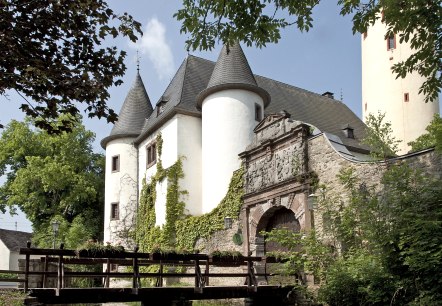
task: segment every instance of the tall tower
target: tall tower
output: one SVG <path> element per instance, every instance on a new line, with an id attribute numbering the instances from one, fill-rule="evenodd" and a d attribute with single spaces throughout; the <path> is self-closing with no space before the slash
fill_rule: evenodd
<path id="1" fill-rule="evenodd" d="M 123 104 L 119 114 L 118 120 L 115 124 L 110 134 L 101 141 L 101 145 L 106 151 L 105 182 L 105 200 L 104 241 L 110 241 L 128 246 L 128 237 L 123 236 L 133 226 L 135 214 L 137 208 L 138 186 L 137 180 L 138 176 L 138 151 L 133 142 L 140 134 L 146 119 L 150 116 L 153 111 L 151 104 L 140 75 L 138 72 L 133 84 Z"/>
<path id="2" fill-rule="evenodd" d="M 196 99 L 202 110 L 202 212 L 206 213 L 215 208 L 226 194 L 233 171 L 240 167 L 240 160 L 238 156 L 253 140 L 253 129 L 263 116 L 264 108 L 270 101 L 270 96 L 266 91 L 258 86 L 239 42 L 228 48 L 224 46 L 220 54 L 207 87 Z"/>
<path id="3" fill-rule="evenodd" d="M 396 79 L 396 75 L 391 71 L 391 67 L 397 63 L 406 60 L 413 52 L 409 43 L 399 43 L 399 35 L 394 35 L 385 39 L 387 28 L 385 23 L 379 20 L 361 36 L 362 62 L 362 113 L 364 122 L 369 113 L 376 115 L 379 111 L 386 114 L 385 119 L 392 124 L 393 136 L 397 139 L 402 141 L 399 147 L 399 154 L 406 154 L 410 148 L 407 144 L 426 132 L 425 129 L 432 119 L 434 114 L 439 113 L 439 101 L 424 103 L 424 94 L 419 94 L 419 88 L 426 79 L 415 72 L 403 78 Z"/>

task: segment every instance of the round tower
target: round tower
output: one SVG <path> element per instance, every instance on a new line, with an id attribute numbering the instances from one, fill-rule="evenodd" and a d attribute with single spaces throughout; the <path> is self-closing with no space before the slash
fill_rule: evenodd
<path id="1" fill-rule="evenodd" d="M 224 46 L 220 54 L 206 89 L 199 94 L 197 101 L 202 110 L 202 213 L 209 212 L 216 207 L 226 194 L 233 172 L 240 167 L 240 160 L 238 156 L 253 140 L 253 130 L 257 123 L 263 118 L 264 108 L 270 102 L 270 96 L 266 91 L 258 86 L 239 42 L 230 47 Z"/>
<path id="2" fill-rule="evenodd" d="M 138 172 L 138 150 L 134 145 L 134 141 L 140 134 L 146 119 L 150 116 L 153 111 L 150 101 L 139 73 L 138 72 L 135 80 L 123 104 L 119 114 L 118 120 L 115 124 L 110 134 L 101 141 L 101 145 L 106 151 L 105 182 L 105 204 L 104 227 L 104 241 L 128 246 L 129 241 L 128 237 L 124 237 L 124 233 L 132 227 L 137 207 L 138 183 L 137 184 Z"/>
<path id="3" fill-rule="evenodd" d="M 424 103 L 424 94 L 419 94 L 419 88 L 426 79 L 415 72 L 403 78 L 397 78 L 390 68 L 395 64 L 405 60 L 413 53 L 409 42 L 399 43 L 399 34 L 386 38 L 387 27 L 385 23 L 379 20 L 362 35 L 361 39 L 362 61 L 362 111 L 363 121 L 371 113 L 376 115 L 379 111 L 386 114 L 385 119 L 392 124 L 393 136 L 397 139 L 402 141 L 399 147 L 399 154 L 406 154 L 409 149 L 407 143 L 426 133 L 425 129 L 432 119 L 434 114 L 439 113 L 439 101 L 434 101 L 430 103 Z"/>

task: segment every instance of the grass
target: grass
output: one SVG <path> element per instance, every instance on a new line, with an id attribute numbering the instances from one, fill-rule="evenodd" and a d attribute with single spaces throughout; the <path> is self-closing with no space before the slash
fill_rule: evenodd
<path id="1" fill-rule="evenodd" d="M 0 306 L 20 306 L 24 305 L 24 299 L 26 298 L 26 294 L 21 290 L 15 289 L 0 289 Z"/>

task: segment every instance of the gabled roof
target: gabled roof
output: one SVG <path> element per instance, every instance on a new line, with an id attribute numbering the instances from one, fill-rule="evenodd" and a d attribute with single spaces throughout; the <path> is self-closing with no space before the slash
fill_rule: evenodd
<path id="1" fill-rule="evenodd" d="M 26 248 L 27 242 L 27 241 L 31 241 L 32 235 L 32 233 L 17 231 L 2 229 L 0 229 L 0 239 L 10 251 L 17 252 L 18 252 L 20 248 Z"/>
<path id="2" fill-rule="evenodd" d="M 210 78 L 207 88 L 202 91 L 197 97 L 197 102 L 200 107 L 205 97 L 220 90 L 231 89 L 245 89 L 258 93 L 262 98 L 266 107 L 270 101 L 270 95 L 264 90 L 258 86 L 249 64 L 239 43 L 236 43 L 231 46 L 224 45 L 221 51 Z"/>
<path id="3" fill-rule="evenodd" d="M 141 132 L 146 119 L 152 114 L 153 110 L 152 106 L 139 72 L 138 72 L 130 90 L 126 97 L 118 116 L 118 120 L 111 131 L 110 136 L 104 138 L 101 142 L 103 149 L 109 141 L 121 137 L 137 137 Z"/>
<path id="4" fill-rule="evenodd" d="M 284 110 L 290 114 L 292 119 L 306 123 L 316 127 L 321 131 L 339 136 L 344 144 L 352 150 L 368 150 L 368 147 L 359 143 L 365 134 L 365 124 L 342 102 L 290 85 L 264 77 L 258 75 L 254 75 L 257 85 L 269 93 L 271 97 L 271 102 L 265 109 L 265 115 L 277 113 Z M 215 67 L 215 63 L 195 56 L 189 55 L 183 62 L 164 93 L 168 100 L 162 112 L 158 115 L 158 105 L 154 110 L 149 119 L 145 122 L 142 133 L 135 141 L 138 145 L 144 139 L 177 113 L 183 113 L 189 115 L 201 117 L 201 111 L 197 104 L 197 96 L 207 88 Z M 348 124 L 354 129 L 355 139 L 347 138 L 342 130 L 342 126 Z"/>

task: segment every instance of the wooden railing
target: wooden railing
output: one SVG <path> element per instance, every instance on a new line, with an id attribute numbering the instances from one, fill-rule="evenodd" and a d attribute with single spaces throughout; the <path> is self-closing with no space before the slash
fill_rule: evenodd
<path id="1" fill-rule="evenodd" d="M 136 249 L 132 252 L 117 252 L 109 251 L 97 252 L 83 250 L 79 252 L 74 250 L 56 249 L 46 249 L 32 248 L 29 243 L 26 248 L 20 249 L 20 254 L 25 255 L 25 267 L 23 283 L 25 292 L 29 287 L 29 277 L 33 275 L 40 275 L 43 279 L 43 287 L 45 289 L 48 277 L 56 277 L 56 286 L 57 292 L 68 285 L 66 281 L 69 278 L 101 278 L 104 287 L 109 288 L 110 278 L 132 278 L 132 289 L 141 288 L 141 278 L 155 278 L 157 287 L 162 287 L 164 278 L 172 277 L 189 278 L 194 278 L 194 284 L 195 292 L 202 292 L 203 288 L 209 285 L 210 277 L 238 277 L 245 278 L 245 283 L 250 289 L 255 291 L 258 286 L 257 276 L 267 276 L 271 274 L 256 274 L 254 266 L 258 263 L 276 262 L 264 257 L 240 256 L 229 258 L 212 256 L 205 254 L 175 254 L 141 253 Z M 78 272 L 65 270 L 65 265 L 96 265 L 103 264 L 103 272 Z M 210 266 L 239 267 L 244 267 L 244 273 L 214 273 L 210 271 Z M 35 255 L 39 255 L 44 263 L 44 271 L 29 271 L 31 256 L 35 257 Z M 194 271 L 190 273 L 164 273 L 164 266 L 178 266 L 193 267 Z M 159 265 L 159 271 L 151 273 L 139 271 L 141 266 Z M 123 272 L 110 270 L 113 264 L 131 268 L 132 272 Z M 47 271 L 50 263 L 55 263 L 57 267 L 57 272 Z M 200 271 L 202 266 L 205 271 Z"/>

